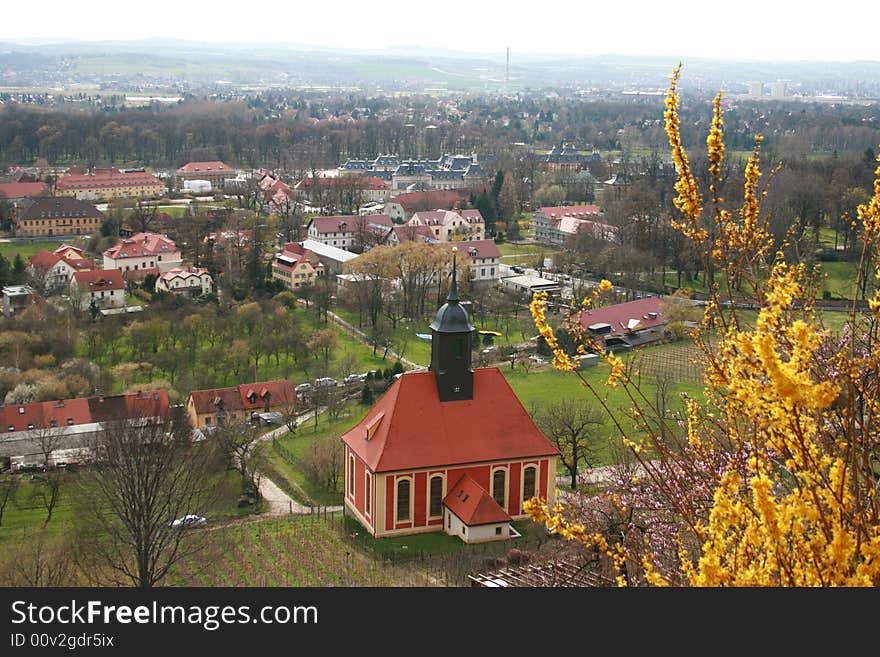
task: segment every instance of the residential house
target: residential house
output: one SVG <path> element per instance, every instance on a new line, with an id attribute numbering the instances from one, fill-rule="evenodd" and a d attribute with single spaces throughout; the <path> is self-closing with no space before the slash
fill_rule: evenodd
<path id="1" fill-rule="evenodd" d="M 493 285 L 500 281 L 500 262 L 501 254 L 493 239 L 487 240 L 474 240 L 460 245 L 460 253 L 469 261 L 471 284 L 479 286 Z"/>
<path id="2" fill-rule="evenodd" d="M 316 255 L 298 243 L 289 243 L 284 245 L 282 250 L 276 254 L 272 264 L 272 279 L 281 281 L 287 289 L 293 289 L 308 285 L 316 284 L 318 278 L 325 276 L 326 268 Z"/>
<path id="3" fill-rule="evenodd" d="M 364 252 L 373 246 L 382 242 L 388 230 L 394 224 L 388 215 L 380 214 L 372 214 L 363 216 L 355 215 L 324 216 L 314 217 L 308 221 L 306 230 L 308 239 L 320 242 L 332 246 L 357 253 Z"/>
<path id="4" fill-rule="evenodd" d="M 64 245 L 53 252 L 44 249 L 28 258 L 28 270 L 31 278 L 42 282 L 44 291 L 48 294 L 65 293 L 69 290 L 70 282 L 74 274 L 78 271 L 86 271 L 95 269 L 96 264 L 92 259 L 81 257 L 81 250 Z"/>
<path id="5" fill-rule="evenodd" d="M 144 198 L 157 198 L 163 196 L 166 190 L 165 185 L 157 176 L 143 170 L 122 171 L 114 167 L 108 168 L 94 168 L 82 173 L 69 173 L 58 178 L 55 184 L 55 196 L 71 197 L 81 200 L 102 200 Z"/>
<path id="6" fill-rule="evenodd" d="M 435 191 L 413 192 L 399 194 L 388 199 L 385 203 L 385 212 L 397 223 L 407 223 L 415 212 L 436 209 L 457 210 L 468 203 L 470 195 L 470 190 L 439 190 Z"/>
<path id="7" fill-rule="evenodd" d="M 103 269 L 119 269 L 123 271 L 147 269 L 158 269 L 160 273 L 183 266 L 181 252 L 172 239 L 159 233 L 144 232 L 135 234 L 122 240 L 113 247 L 103 252 Z"/>
<path id="8" fill-rule="evenodd" d="M 16 221 L 16 235 L 20 237 L 39 237 L 89 235 L 99 230 L 105 215 L 90 203 L 70 197 L 56 196 L 36 198 L 26 205 L 22 205 Z"/>
<path id="9" fill-rule="evenodd" d="M 557 246 L 562 245 L 574 236 L 588 232 L 596 239 L 608 241 L 615 241 L 617 234 L 616 227 L 600 221 L 602 217 L 601 209 L 595 205 L 541 207 L 533 213 L 533 223 L 535 240 L 547 244 Z"/>
<path id="10" fill-rule="evenodd" d="M 293 410 L 297 399 L 293 384 L 290 380 L 285 379 L 277 381 L 260 382 L 207 390 L 195 390 L 190 393 L 187 404 L 187 415 L 190 426 L 194 429 L 207 430 L 211 428 L 234 422 L 248 422 L 261 413 L 280 412 L 286 414 Z"/>
<path id="11" fill-rule="evenodd" d="M 118 269 L 98 269 L 94 270 L 75 272 L 70 283 L 70 295 L 82 309 L 89 308 L 93 302 L 98 309 L 120 308 L 125 306 L 125 293 L 126 287 L 122 271 Z"/>
<path id="12" fill-rule="evenodd" d="M 406 224 L 411 225 L 419 225 L 426 226 L 433 232 L 435 239 L 442 242 L 459 241 L 482 240 L 485 235 L 485 222 L 479 210 L 471 209 L 458 211 L 444 210 L 437 210 L 416 212 Z"/>
<path id="13" fill-rule="evenodd" d="M 226 179 L 235 177 L 236 171 L 221 161 L 209 161 L 205 162 L 190 162 L 180 167 L 176 171 L 176 176 L 178 188 L 183 189 L 185 181 L 204 180 L 210 182 L 213 190 L 223 190 Z"/>
<path id="14" fill-rule="evenodd" d="M 212 277 L 206 268 L 190 267 L 192 268 L 174 268 L 159 274 L 156 279 L 155 286 L 155 293 L 165 292 L 193 298 L 212 293 L 214 288 Z"/>
<path id="15" fill-rule="evenodd" d="M 473 327 L 459 297 L 454 273 L 446 303 L 437 312 L 431 327 L 431 363 L 429 371 L 406 372 L 398 377 L 359 423 L 340 437 L 344 445 L 344 510 L 376 538 L 441 531 L 469 542 L 504 540 L 517 535 L 509 523 L 527 517 L 522 503 L 535 496 L 545 499 L 552 508 L 555 502 L 557 449 L 539 430 L 498 368 L 471 368 Z"/>
<path id="16" fill-rule="evenodd" d="M 8 405 L 0 407 L 0 429 L 4 438 L 0 443 L 0 456 L 10 457 L 14 465 L 39 465 L 45 457 L 41 448 L 41 438 L 44 445 L 46 432 L 53 432 L 53 453 L 48 454 L 50 466 L 62 459 L 68 459 L 71 452 L 78 454 L 71 460 L 76 460 L 89 453 L 89 449 L 98 434 L 111 423 L 125 422 L 166 424 L 170 419 L 170 406 L 167 390 L 157 389 L 129 393 Z"/>

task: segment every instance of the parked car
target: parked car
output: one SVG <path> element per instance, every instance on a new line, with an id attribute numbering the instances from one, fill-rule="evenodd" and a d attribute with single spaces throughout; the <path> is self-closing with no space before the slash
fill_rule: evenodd
<path id="1" fill-rule="evenodd" d="M 316 379 L 314 383 L 315 389 L 320 388 L 335 387 L 339 384 L 336 380 L 330 377 L 322 377 Z"/>
<path id="2" fill-rule="evenodd" d="M 366 374 L 362 374 L 354 373 L 356 374 L 351 374 L 345 377 L 343 381 L 344 385 L 350 385 L 359 383 L 364 381 L 366 377 Z"/>
<path id="3" fill-rule="evenodd" d="M 309 395 L 312 391 L 312 384 L 308 383 L 303 383 L 295 386 L 295 392 L 299 400 Z"/>
<path id="4" fill-rule="evenodd" d="M 524 268 L 520 266 L 516 265 L 514 265 L 509 268 L 513 271 L 518 274 L 524 274 L 525 272 Z"/>
<path id="5" fill-rule="evenodd" d="M 204 527 L 207 523 L 207 518 L 193 514 L 188 514 L 180 518 L 176 519 L 169 524 L 173 528 L 185 529 Z"/>

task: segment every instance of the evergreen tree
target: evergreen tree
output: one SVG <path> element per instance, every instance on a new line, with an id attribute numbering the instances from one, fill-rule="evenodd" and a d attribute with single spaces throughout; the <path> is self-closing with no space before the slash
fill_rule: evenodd
<path id="1" fill-rule="evenodd" d="M 374 397 L 372 389 L 370 385 L 365 383 L 362 390 L 361 397 L 360 401 L 361 405 L 368 406 L 372 406 L 374 402 Z"/>
<path id="2" fill-rule="evenodd" d="M 12 272 L 13 282 L 17 284 L 22 284 L 25 282 L 26 274 L 26 264 L 20 253 L 16 253 L 13 263 L 13 268 Z"/>
<path id="3" fill-rule="evenodd" d="M 495 231 L 495 225 L 496 217 L 495 206 L 491 198 L 486 192 L 482 192 L 476 199 L 475 208 L 479 210 L 485 222 L 485 230 L 487 235 L 493 235 Z"/>
<path id="4" fill-rule="evenodd" d="M 10 284 L 13 282 L 12 271 L 9 260 L 0 253 L 0 286 L 5 286 Z"/>

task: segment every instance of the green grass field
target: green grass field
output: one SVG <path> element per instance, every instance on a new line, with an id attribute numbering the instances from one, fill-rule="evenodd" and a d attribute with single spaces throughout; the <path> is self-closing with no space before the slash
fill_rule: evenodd
<path id="1" fill-rule="evenodd" d="M 16 254 L 20 254 L 24 260 L 42 250 L 54 251 L 64 244 L 73 244 L 73 239 L 69 240 L 26 241 L 4 242 L 0 242 L 0 253 L 11 262 L 12 262 Z"/>

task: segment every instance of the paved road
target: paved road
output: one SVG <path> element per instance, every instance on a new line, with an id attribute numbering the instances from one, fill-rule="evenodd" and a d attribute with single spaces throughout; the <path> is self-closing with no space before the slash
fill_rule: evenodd
<path id="1" fill-rule="evenodd" d="M 342 510 L 342 506 L 312 507 L 304 505 L 291 497 L 266 475 L 263 472 L 260 476 L 260 495 L 266 503 L 266 510 L 259 516 L 277 516 L 293 514 L 306 514 L 326 511 L 330 512 Z M 272 440 L 281 436 L 288 432 L 287 425 L 282 425 L 259 436 L 258 441 Z M 297 416 L 297 426 L 300 426 L 314 417 L 315 411 L 309 411 Z M 322 407 L 317 410 L 319 414 L 326 409 Z"/>

